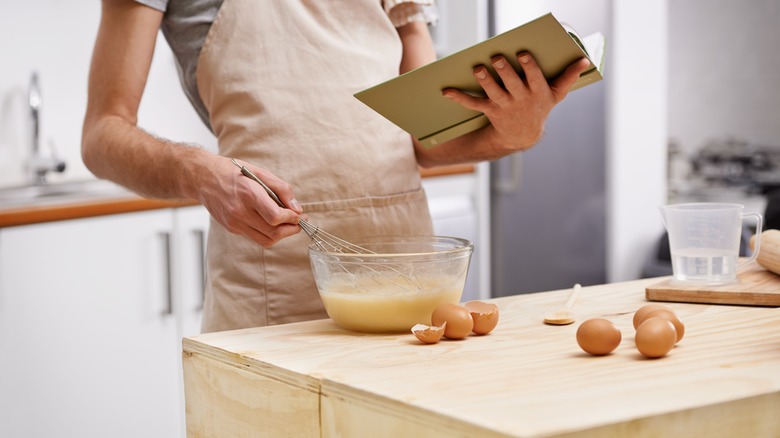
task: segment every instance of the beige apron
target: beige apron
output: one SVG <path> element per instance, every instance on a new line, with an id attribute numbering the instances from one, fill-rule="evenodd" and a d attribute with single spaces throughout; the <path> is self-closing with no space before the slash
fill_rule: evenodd
<path id="1" fill-rule="evenodd" d="M 432 227 L 410 136 L 353 98 L 355 92 L 398 75 L 402 49 L 398 35 L 378 0 L 327 1 L 225 0 L 211 28 L 199 58 L 197 74 L 198 91 L 210 114 L 210 122 L 218 138 L 220 155 L 245 160 L 270 171 L 292 185 L 311 223 L 348 240 L 367 235 L 431 235 Z M 267 249 L 242 236 L 231 234 L 213 220 L 208 241 L 208 281 L 203 320 L 203 332 L 217 331 L 327 317 L 315 286 L 307 254 L 308 237 L 302 232 Z"/>

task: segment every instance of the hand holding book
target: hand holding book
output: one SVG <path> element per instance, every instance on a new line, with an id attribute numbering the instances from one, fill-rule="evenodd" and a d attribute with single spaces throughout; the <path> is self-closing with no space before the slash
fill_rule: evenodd
<path id="1" fill-rule="evenodd" d="M 355 94 L 358 99 L 409 133 L 425 146 L 434 146 L 492 123 L 500 123 L 497 117 L 489 118 L 485 112 L 488 108 L 480 105 L 476 99 L 490 97 L 483 83 L 490 77 L 495 82 L 486 84 L 494 91 L 491 103 L 499 102 L 504 96 L 496 92 L 504 87 L 506 80 L 496 68 L 495 61 L 500 56 L 509 64 L 504 71 L 506 76 L 511 69 L 515 77 L 527 82 L 532 79 L 538 84 L 540 77 L 527 78 L 517 56 L 521 52 L 530 53 L 545 82 L 562 97 L 560 91 L 564 89 L 571 91 L 602 79 L 604 38 L 599 32 L 583 39 L 558 22 L 550 13 L 495 37 L 388 81 Z M 444 97 L 442 90 L 455 89 L 475 100 L 464 98 L 465 105 Z M 572 69 L 580 70 L 576 62 L 583 57 L 589 58 L 588 65 L 571 86 L 568 86 Z M 474 66 L 483 66 L 487 75 L 481 79 L 473 74 Z M 559 101 L 553 97 L 553 105 Z"/>
<path id="2" fill-rule="evenodd" d="M 502 136 L 495 142 L 518 151 L 536 143 L 541 137 L 547 116 L 554 106 L 565 98 L 571 88 L 590 65 L 588 58 L 582 58 L 572 64 L 559 76 L 548 83 L 541 70 L 532 56 L 526 52 L 521 52 L 516 58 L 522 70 L 519 74 L 515 71 L 506 58 L 501 55 L 492 58 L 491 64 L 498 76 L 497 81 L 483 64 L 474 69 L 475 78 L 485 92 L 485 97 L 478 97 L 456 89 L 448 88 L 441 92 L 443 96 L 451 99 L 466 108 L 483 114 L 495 128 L 496 134 Z"/>

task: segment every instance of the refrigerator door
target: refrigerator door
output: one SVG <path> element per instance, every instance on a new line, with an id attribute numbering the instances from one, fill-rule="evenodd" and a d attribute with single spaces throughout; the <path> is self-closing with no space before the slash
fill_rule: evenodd
<path id="1" fill-rule="evenodd" d="M 492 287 L 493 297 L 566 288 L 578 283 L 583 285 L 600 284 L 606 281 L 606 226 L 605 222 L 606 84 L 609 79 L 609 51 L 607 51 L 605 80 L 573 92 L 550 113 L 543 138 L 532 150 L 501 159 L 491 164 L 491 237 Z M 500 32 L 550 10 L 558 19 L 571 25 L 582 35 L 600 31 L 606 35 L 609 48 L 610 1 L 602 0 L 587 2 L 586 10 L 579 0 L 537 2 L 533 4 L 497 0 L 493 4 L 495 32 Z M 513 10 L 524 9 L 523 17 L 513 14 Z M 527 9 L 539 7 L 538 15 Z M 507 17 L 516 17 L 514 22 L 505 22 Z"/>

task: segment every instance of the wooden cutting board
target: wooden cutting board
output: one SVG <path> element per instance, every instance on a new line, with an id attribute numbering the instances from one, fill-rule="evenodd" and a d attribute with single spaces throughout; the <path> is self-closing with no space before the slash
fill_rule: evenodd
<path id="1" fill-rule="evenodd" d="M 645 295 L 648 300 L 659 301 L 722 304 L 758 306 L 780 306 L 780 276 L 769 271 L 757 264 L 753 263 L 738 273 L 738 282 L 729 285 L 715 286 L 689 285 L 677 283 L 670 279 L 648 286 Z"/>

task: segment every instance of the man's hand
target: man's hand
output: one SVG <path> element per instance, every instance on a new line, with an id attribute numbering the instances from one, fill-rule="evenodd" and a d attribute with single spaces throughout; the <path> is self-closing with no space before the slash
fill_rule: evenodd
<path id="1" fill-rule="evenodd" d="M 218 156 L 211 167 L 211 176 L 203 180 L 208 182 L 198 193 L 199 200 L 209 211 L 213 218 L 231 233 L 243 235 L 267 248 L 287 237 L 294 235 L 300 231 L 299 223 L 302 209 L 295 197 L 291 186 L 268 171 L 244 162 L 238 162 L 253 173 L 274 191 L 287 208 L 280 207 L 258 183 L 242 174 L 240 170 L 228 159 Z"/>
<path id="2" fill-rule="evenodd" d="M 526 76 L 521 77 L 503 56 L 495 56 L 491 62 L 503 83 L 503 87 L 493 78 L 485 66 L 475 67 L 473 74 L 486 93 L 487 98 L 478 98 L 455 89 L 445 89 L 442 94 L 469 109 L 485 113 L 495 131 L 494 140 L 503 145 L 503 148 L 515 151 L 528 149 L 541 139 L 546 119 L 554 106 L 564 99 L 571 87 L 590 63 L 587 59 L 583 58 L 572 64 L 556 79 L 548 83 L 532 56 L 525 51 L 516 56 Z"/>

